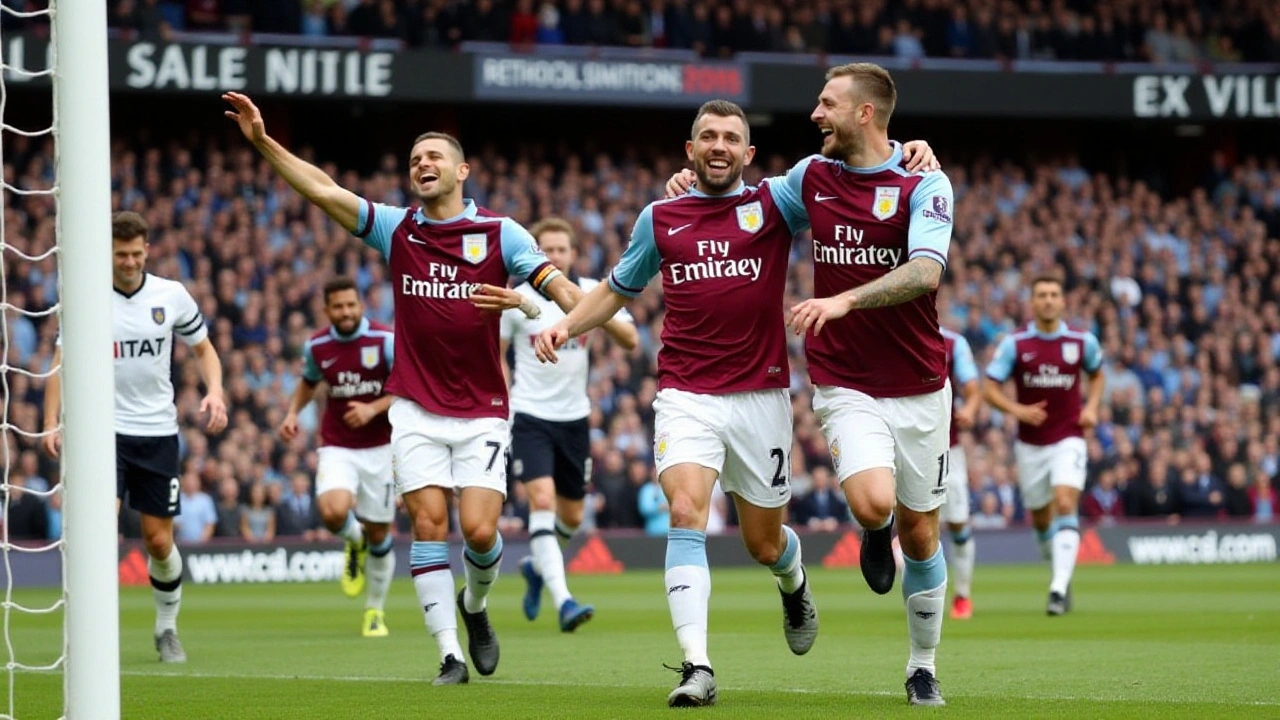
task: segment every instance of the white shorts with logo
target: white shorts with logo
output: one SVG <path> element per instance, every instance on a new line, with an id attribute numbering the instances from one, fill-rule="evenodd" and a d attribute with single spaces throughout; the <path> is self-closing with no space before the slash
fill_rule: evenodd
<path id="1" fill-rule="evenodd" d="M 677 464 L 692 463 L 717 471 L 723 492 L 735 494 L 756 507 L 775 508 L 787 505 L 791 496 L 789 456 L 792 442 L 792 418 L 789 394 L 786 389 L 764 390 L 718 395 L 701 394 L 665 388 L 657 394 L 655 401 L 655 459 L 658 473 Z"/>
<path id="2" fill-rule="evenodd" d="M 830 449 L 837 476 L 841 481 L 866 470 L 882 467 L 894 471 L 897 501 L 916 512 L 929 512 L 943 505 L 947 492 L 945 470 L 949 440 L 949 427 L 952 403 L 950 382 L 940 390 L 922 395 L 893 398 L 875 398 L 857 390 L 831 386 L 818 386 L 815 391 L 813 405 Z"/>
<path id="3" fill-rule="evenodd" d="M 955 445 L 948 449 L 947 474 L 947 490 L 946 501 L 941 512 L 941 521 L 954 524 L 966 524 L 970 517 L 970 504 L 969 481 L 966 455 L 962 445 Z"/>
<path id="4" fill-rule="evenodd" d="M 489 488 L 506 495 L 506 454 L 510 439 L 509 419 L 505 418 L 456 418 L 437 415 L 429 412 L 413 401 L 396 397 L 387 413 L 392 429 L 393 470 L 398 491 L 402 494 L 430 486 L 454 489 L 473 487 Z"/>
<path id="5" fill-rule="evenodd" d="M 332 446 L 318 448 L 318 464 L 316 484 L 316 495 L 320 496 L 332 490 L 343 490 L 352 494 L 356 501 L 356 516 L 362 520 L 378 523 L 392 522 L 395 508 L 391 467 L 391 445 L 357 449 Z"/>
<path id="6" fill-rule="evenodd" d="M 1033 510 L 1042 508 L 1052 503 L 1054 486 L 1068 486 L 1083 491 L 1087 473 L 1087 443 L 1082 437 L 1070 437 L 1049 445 L 1032 445 L 1019 441 L 1015 443 L 1015 456 L 1018 473 L 1018 481 L 1025 508 Z"/>

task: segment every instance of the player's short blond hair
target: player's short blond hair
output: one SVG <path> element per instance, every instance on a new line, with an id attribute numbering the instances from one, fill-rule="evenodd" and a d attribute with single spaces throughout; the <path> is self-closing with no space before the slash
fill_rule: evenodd
<path id="1" fill-rule="evenodd" d="M 699 121 L 706 115 L 714 115 L 720 117 L 736 117 L 742 120 L 745 135 L 744 140 L 746 145 L 750 146 L 750 127 L 744 110 L 737 104 L 727 100 L 718 99 L 705 102 L 699 109 L 695 117 L 691 131 L 691 139 L 696 134 Z"/>
<path id="2" fill-rule="evenodd" d="M 873 63 L 850 63 L 830 68 L 825 76 L 828 81 L 838 77 L 851 77 L 855 90 L 855 94 L 860 94 L 860 100 L 871 102 L 875 108 L 875 123 L 882 128 L 887 128 L 891 116 L 896 106 L 896 85 L 889 72 L 883 67 Z"/>
<path id="3" fill-rule="evenodd" d="M 569 238 L 571 248 L 578 250 L 579 242 L 571 222 L 559 217 L 551 216 L 539 220 L 528 229 L 530 233 L 540 244 L 541 236 L 548 232 L 564 232 Z"/>

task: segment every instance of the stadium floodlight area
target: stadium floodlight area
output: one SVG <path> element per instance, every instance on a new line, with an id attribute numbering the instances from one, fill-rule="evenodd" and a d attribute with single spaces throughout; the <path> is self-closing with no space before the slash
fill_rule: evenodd
<path id="1" fill-rule="evenodd" d="M 20 58 L 0 59 L 0 126 L 5 134 L 54 138 L 57 174 L 49 187 L 15 187 L 0 177 L 0 194 L 6 195 L 4 205 L 16 198 L 45 195 L 56 201 L 56 246 L 19 249 L 5 244 L 4 214 L 0 213 L 0 388 L 5 402 L 0 419 L 4 459 L 3 490 L 5 518 L 10 499 L 11 434 L 30 439 L 42 436 L 39 428 L 17 426 L 9 420 L 9 378 L 17 373 L 39 380 L 61 372 L 63 455 L 60 482 L 40 496 L 63 493 L 63 539 L 32 544 L 10 542 L 7 525 L 0 537 L 5 572 L 3 627 L 6 656 L 7 706 L 0 706 L 0 720 L 15 718 L 15 683 L 18 673 L 64 672 L 64 717 L 74 720 L 116 720 L 120 715 L 117 553 L 115 507 L 111 307 L 110 189 L 106 4 L 99 0 L 50 0 L 48 8 L 22 12 L 0 2 L 0 16 L 29 20 L 45 16 L 52 21 L 52 49 L 47 67 L 26 70 Z M 36 317 L 57 313 L 60 319 L 63 366 L 33 369 L 9 366 L 9 315 Z M 14 601 L 11 553 L 62 552 L 63 592 L 53 603 L 31 608 Z M 39 313 L 10 304 L 4 280 L 8 263 L 33 263 L 57 254 L 60 302 Z M 5 118 L 6 78 L 51 78 L 53 87 L 53 121 L 49 127 L 33 129 L 10 126 Z M 24 662 L 23 648 L 15 645 L 10 625 L 15 613 L 51 613 L 64 612 L 64 639 L 60 656 L 42 664 Z M 3 140 L 0 136 L 0 166 L 4 161 Z"/>

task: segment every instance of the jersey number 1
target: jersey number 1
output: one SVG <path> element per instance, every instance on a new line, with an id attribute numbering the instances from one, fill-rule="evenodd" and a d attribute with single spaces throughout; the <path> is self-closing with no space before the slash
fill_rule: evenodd
<path id="1" fill-rule="evenodd" d="M 944 453 L 939 456 L 938 461 L 939 472 L 938 475 L 938 487 L 942 488 L 945 482 L 947 474 L 947 463 L 949 458 L 948 453 Z"/>

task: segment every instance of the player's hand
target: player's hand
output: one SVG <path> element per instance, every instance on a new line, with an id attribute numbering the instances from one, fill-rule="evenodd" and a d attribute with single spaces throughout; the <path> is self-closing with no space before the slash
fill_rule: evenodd
<path id="1" fill-rule="evenodd" d="M 222 95 L 223 100 L 231 104 L 236 109 L 232 111 L 225 111 L 223 115 L 237 122 L 246 139 L 256 144 L 266 138 L 265 125 L 261 112 L 248 96 L 234 92 L 227 92 Z"/>
<path id="2" fill-rule="evenodd" d="M 45 431 L 49 434 L 44 435 L 41 440 L 43 448 L 51 457 L 56 459 L 60 457 L 61 441 L 61 434 L 59 430 L 55 429 Z"/>
<path id="3" fill-rule="evenodd" d="M 954 420 L 958 428 L 963 429 L 968 429 L 973 427 L 976 420 L 977 406 L 966 404 L 954 413 Z"/>
<path id="4" fill-rule="evenodd" d="M 1098 422 L 1097 413 L 1096 409 L 1086 406 L 1081 410 L 1078 421 L 1078 425 L 1082 428 L 1088 429 L 1096 426 Z"/>
<path id="5" fill-rule="evenodd" d="M 300 431 L 297 414 L 289 413 L 284 418 L 278 430 L 278 433 L 281 439 L 286 442 L 292 442 L 298 435 Z"/>
<path id="6" fill-rule="evenodd" d="M 543 363 L 549 362 L 558 363 L 558 357 L 555 351 L 561 347 L 567 342 L 569 335 L 567 326 L 561 322 L 539 334 L 535 340 L 534 347 L 536 357 Z"/>
<path id="7" fill-rule="evenodd" d="M 852 310 L 852 305 L 843 294 L 827 298 L 815 298 L 804 301 L 792 307 L 792 317 L 789 325 L 796 335 L 805 335 L 812 326 L 815 337 L 820 334 L 822 329 L 827 322 L 843 318 Z"/>
<path id="8" fill-rule="evenodd" d="M 506 310 L 519 308 L 524 301 L 524 297 L 513 289 L 486 284 L 482 284 L 479 288 L 475 289 L 470 296 L 471 303 L 482 311 L 500 313 Z"/>
<path id="9" fill-rule="evenodd" d="M 1013 413 L 1019 422 L 1033 426 L 1039 426 L 1044 423 L 1047 418 L 1047 413 L 1045 409 L 1048 402 L 1043 400 L 1033 405 L 1017 405 Z"/>
<path id="10" fill-rule="evenodd" d="M 693 186 L 697 179 L 696 173 L 689 169 L 683 169 L 672 176 L 667 183 L 665 187 L 665 196 L 668 200 L 686 194 Z"/>
<path id="11" fill-rule="evenodd" d="M 210 393 L 203 398 L 200 407 L 200 413 L 209 413 L 209 420 L 207 426 L 208 432 L 215 434 L 219 433 L 227 427 L 228 419 L 226 406 L 221 393 Z"/>
<path id="12" fill-rule="evenodd" d="M 373 420 L 378 414 L 371 404 L 357 401 L 352 401 L 348 403 L 348 408 L 343 417 L 344 422 L 351 428 L 356 429 L 363 427 Z"/>
<path id="13" fill-rule="evenodd" d="M 936 158 L 932 149 L 925 140 L 914 140 L 903 144 L 903 161 L 908 172 L 926 172 L 940 169 L 940 163 Z"/>

